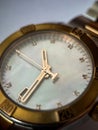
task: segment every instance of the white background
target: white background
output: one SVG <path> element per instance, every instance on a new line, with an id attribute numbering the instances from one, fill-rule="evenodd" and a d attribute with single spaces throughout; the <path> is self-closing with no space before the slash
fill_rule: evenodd
<path id="1" fill-rule="evenodd" d="M 92 4 L 95 0 L 0 0 L 0 43 L 8 36 L 12 33 L 16 31 L 21 27 L 27 25 L 34 23 L 33 24 L 49 22 L 53 22 L 60 23 L 58 22 L 65 23 L 66 23 L 75 16 L 78 15 L 85 13 L 85 12 Z M 67 128 L 67 130 L 87 130 L 85 129 L 92 130 L 98 130 L 98 123 L 94 122 L 90 119 L 91 120 L 88 120 L 80 126 L 74 129 L 72 128 Z M 62 129 L 65 130 L 66 130 L 66 128 Z"/>

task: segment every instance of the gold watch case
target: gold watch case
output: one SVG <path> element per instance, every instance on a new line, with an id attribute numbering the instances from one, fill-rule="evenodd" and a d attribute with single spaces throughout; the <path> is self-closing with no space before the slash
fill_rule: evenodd
<path id="1" fill-rule="evenodd" d="M 90 35 L 87 34 L 80 29 L 76 28 L 72 28 L 68 26 L 59 24 L 55 24 L 51 23 L 50 24 L 46 23 L 48 24 L 44 24 L 32 25 L 26 26 L 22 28 L 21 29 L 10 36 L 1 44 L 0 45 L 0 59 L 3 53 L 10 44 L 17 39 L 28 33 L 37 31 L 46 30 L 54 30 L 66 32 L 72 35 L 80 40 L 86 44 L 90 50 L 93 56 L 94 62 L 94 74 L 92 83 L 91 83 L 89 88 L 85 94 L 78 100 L 74 103 L 64 107 L 60 108 L 56 110 L 44 111 L 33 111 L 19 106 L 6 97 L 6 96 L 2 91 L 0 88 L 0 123 L 1 121 L 4 125 L 4 121 L 6 121 L 8 125 L 12 124 L 14 119 L 25 122 L 33 124 L 49 124 L 56 123 L 60 124 L 64 123 L 68 124 L 77 119 L 78 119 L 85 114 L 89 112 L 92 108 L 95 102 L 95 100 L 98 94 L 98 53 L 98 49 L 92 40 L 91 41 Z"/>

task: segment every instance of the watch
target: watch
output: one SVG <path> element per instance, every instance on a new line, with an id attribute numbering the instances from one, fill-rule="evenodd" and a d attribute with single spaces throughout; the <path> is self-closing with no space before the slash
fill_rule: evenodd
<path id="1" fill-rule="evenodd" d="M 49 23 L 30 25 L 23 27 L 19 30 L 4 40 L 0 45 L 0 125 L 3 130 L 59 130 L 64 127 L 66 127 L 72 123 L 80 119 L 87 114 L 95 120 L 98 121 L 98 103 L 97 99 L 98 95 L 98 1 L 96 1 L 92 7 L 88 11 L 86 16 L 79 16 L 71 20 L 67 25 L 63 24 Z"/>

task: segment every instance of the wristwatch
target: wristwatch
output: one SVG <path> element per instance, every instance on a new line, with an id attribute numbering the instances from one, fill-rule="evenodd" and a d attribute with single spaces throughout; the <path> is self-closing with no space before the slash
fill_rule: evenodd
<path id="1" fill-rule="evenodd" d="M 67 126 L 74 122 L 79 120 L 87 114 L 95 120 L 98 121 L 98 103 L 97 99 L 98 95 L 98 1 L 96 1 L 92 7 L 88 10 L 87 15 L 79 16 L 70 21 L 67 25 L 63 24 L 47 23 L 34 25 L 30 25 L 23 27 L 18 31 L 14 33 L 6 39 L 0 44 L 0 125 L 3 130 L 57 130 Z"/>

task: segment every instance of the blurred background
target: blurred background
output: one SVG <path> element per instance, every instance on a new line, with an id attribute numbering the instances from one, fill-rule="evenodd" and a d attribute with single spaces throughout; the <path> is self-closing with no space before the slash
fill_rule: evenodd
<path id="1" fill-rule="evenodd" d="M 83 14 L 86 12 L 86 11 L 92 4 L 95 0 L 0 0 L 0 43 L 7 37 L 12 33 L 16 31 L 21 27 L 26 25 L 33 24 L 49 22 L 64 23 L 66 24 L 69 20 L 78 15 Z M 98 123 L 93 121 L 92 119 L 87 116 L 82 121 L 74 123 L 77 125 L 73 125 L 70 127 L 64 128 L 61 130 L 87 130 L 85 129 L 92 130 L 98 130 Z"/>
<path id="2" fill-rule="evenodd" d="M 95 0 L 0 0 L 0 42 L 2 41 L 8 36 L 12 33 L 19 29 L 22 25 L 23 26 L 30 24 L 34 23 L 33 24 L 49 22 L 62 22 L 66 23 L 72 18 L 77 15 L 85 13 L 86 10 L 91 6 L 94 1 Z"/>

